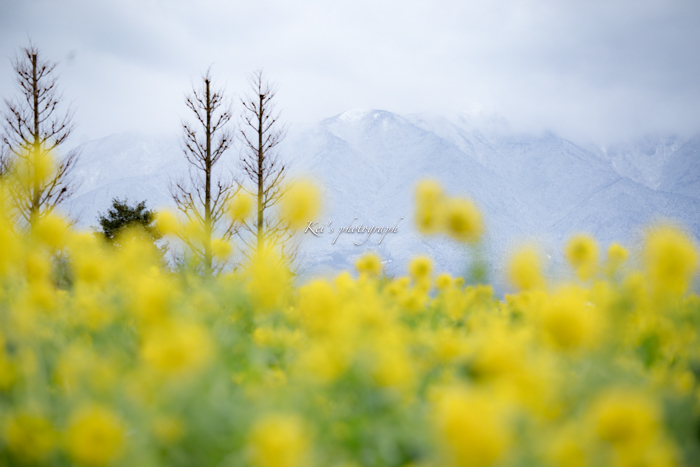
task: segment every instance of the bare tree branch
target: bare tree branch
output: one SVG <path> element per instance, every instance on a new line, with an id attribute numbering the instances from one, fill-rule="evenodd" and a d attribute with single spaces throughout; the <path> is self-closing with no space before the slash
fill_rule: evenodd
<path id="1" fill-rule="evenodd" d="M 59 111 L 63 99 L 57 88 L 56 63 L 44 60 L 36 46 L 31 43 L 11 60 L 19 95 L 16 99 L 5 99 L 2 115 L 2 142 L 4 147 L 0 160 L 0 174 L 14 174 L 10 186 L 16 218 L 28 224 L 35 219 L 42 218 L 77 191 L 78 186 L 71 176 L 81 154 L 74 150 L 59 158 L 54 157 L 53 152 L 68 139 L 74 128 L 73 120 L 74 112 L 70 107 L 64 112 Z M 51 159 L 56 159 L 55 165 L 50 166 Z"/>
<path id="2" fill-rule="evenodd" d="M 188 180 L 171 181 L 170 189 L 171 195 L 184 216 L 201 231 L 201 238 L 194 238 L 183 234 L 181 238 L 195 256 L 203 274 L 208 277 L 220 271 L 226 263 L 213 257 L 212 242 L 214 235 L 220 236 L 226 242 L 236 231 L 236 226 L 226 213 L 231 200 L 239 190 L 237 183 L 220 175 L 214 168 L 231 146 L 233 134 L 228 127 L 232 117 L 231 106 L 225 96 L 223 89 L 217 89 L 213 84 L 209 69 L 202 77 L 201 87 L 193 87 L 191 94 L 185 96 L 185 104 L 194 115 L 195 123 L 182 121 L 182 149 L 185 157 L 191 166 Z"/>
<path id="3" fill-rule="evenodd" d="M 242 190 L 253 195 L 257 201 L 256 219 L 253 223 L 243 223 L 237 234 L 246 247 L 243 254 L 250 259 L 262 254 L 265 246 L 277 247 L 284 256 L 285 251 L 291 254 L 291 248 L 284 245 L 291 244 L 291 229 L 278 219 L 274 207 L 282 197 L 287 171 L 286 165 L 277 152 L 277 147 L 283 140 L 286 135 L 286 128 L 280 123 L 279 114 L 275 109 L 276 86 L 270 84 L 264 76 L 262 70 L 257 70 L 249 78 L 250 92 L 240 100 L 244 110 L 240 117 L 239 137 L 242 148 L 240 164 L 244 179 L 241 183 Z M 294 258 L 285 257 L 285 261 L 290 266 Z"/>

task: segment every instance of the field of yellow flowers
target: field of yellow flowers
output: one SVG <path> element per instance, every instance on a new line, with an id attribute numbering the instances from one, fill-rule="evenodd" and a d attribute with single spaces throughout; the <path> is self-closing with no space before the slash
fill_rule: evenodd
<path id="1" fill-rule="evenodd" d="M 410 276 L 389 278 L 382 274 L 380 258 L 368 253 L 353 271 L 295 286 L 273 251 L 234 271 L 208 280 L 188 271 L 173 272 L 161 265 L 153 245 L 134 237 L 118 250 L 105 246 L 93 234 L 76 232 L 54 214 L 37 221 L 24 234 L 11 224 L 6 193 L 0 197 L 0 465 L 329 467 L 374 466 L 450 467 L 525 466 L 580 467 L 663 467 L 700 465 L 700 299 L 690 289 L 699 258 L 692 239 L 680 230 L 666 225 L 649 228 L 640 258 L 628 258 L 624 247 L 614 244 L 602 255 L 593 239 L 581 234 L 562 247 L 573 271 L 569 279 L 545 278 L 537 246 L 525 246 L 510 258 L 509 277 L 517 292 L 498 299 L 490 286 L 435 272 L 429 257 L 416 257 L 409 266 Z M 424 181 L 416 189 L 415 220 L 424 234 L 449 234 L 464 248 L 477 243 L 482 233 L 481 215 L 470 201 L 445 195 L 436 182 Z M 317 202 L 309 186 L 291 192 L 286 208 L 292 220 L 306 221 Z M 67 264 L 70 284 L 56 284 L 57 257 Z M 167 212 L 160 219 L 165 235 L 179 228 Z M 232 206 L 233 217 L 243 217 L 249 203 L 243 199 Z"/>

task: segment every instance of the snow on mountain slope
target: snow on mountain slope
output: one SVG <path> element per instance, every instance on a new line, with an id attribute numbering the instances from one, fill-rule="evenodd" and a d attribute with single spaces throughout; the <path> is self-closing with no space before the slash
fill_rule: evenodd
<path id="1" fill-rule="evenodd" d="M 497 270 L 505 252 L 522 238 L 540 238 L 557 260 L 564 241 L 574 232 L 587 231 L 596 235 L 604 246 L 611 241 L 633 242 L 641 228 L 658 217 L 675 218 L 700 237 L 697 193 L 699 140 L 684 141 L 669 139 L 657 146 L 641 143 L 609 152 L 591 150 L 550 134 L 538 135 L 515 134 L 498 120 L 475 126 L 473 119 L 422 114 L 403 116 L 380 110 L 349 111 L 303 129 L 292 131 L 279 149 L 281 158 L 287 161 L 292 175 L 309 175 L 317 179 L 323 190 L 324 212 L 316 219 L 326 230 L 318 237 L 306 232 L 297 234 L 301 243 L 300 270 L 306 276 L 352 267 L 354 260 L 370 248 L 378 251 L 387 262 L 389 274 L 404 273 L 408 260 L 417 253 L 428 253 L 436 260 L 436 269 L 463 273 L 468 251 L 445 237 L 421 237 L 413 227 L 413 190 L 417 181 L 430 176 L 441 182 L 449 194 L 472 197 L 483 212 L 486 227 L 485 250 Z M 145 199 L 155 209 L 173 205 L 169 195 L 168 180 L 187 175 L 188 165 L 176 140 L 157 140 L 129 134 L 116 135 L 83 145 L 83 156 L 75 174 L 84 184 L 67 206 L 83 226 L 96 225 L 97 211 L 106 212 L 114 196 L 127 197 L 135 202 Z M 380 246 L 377 233 L 364 243 L 364 235 L 343 234 L 333 243 L 340 226 L 355 225 L 397 227 L 398 232 L 387 234 Z M 647 147 L 648 159 L 634 159 L 642 147 Z M 229 167 L 235 167 L 236 152 L 229 153 Z M 618 172 L 622 160 L 631 165 Z M 328 233 L 329 221 L 336 234 Z M 648 187 L 658 183 L 659 191 Z"/>
<path id="2" fill-rule="evenodd" d="M 647 136 L 637 141 L 616 144 L 609 147 L 595 148 L 601 157 L 609 161 L 617 173 L 624 177 L 631 179 L 652 189 L 657 189 L 661 181 L 665 167 L 676 151 L 683 145 L 684 141 L 676 136 Z"/>
<path id="3" fill-rule="evenodd" d="M 173 205 L 169 192 L 168 185 L 170 178 L 187 174 L 188 166 L 179 147 L 176 139 L 155 139 L 131 133 L 125 133 L 110 136 L 81 145 L 81 157 L 73 174 L 80 185 L 65 207 L 78 222 L 78 226 L 85 228 L 97 225 L 98 212 L 105 213 L 111 206 L 113 197 L 127 198 L 134 203 L 146 200 L 149 208 L 157 208 Z"/>
<path id="4" fill-rule="evenodd" d="M 432 133 L 416 127 L 403 117 L 382 111 L 353 111 L 322 121 L 319 127 L 289 143 L 284 149 L 293 154 L 305 154 L 295 162 L 296 173 L 309 173 L 323 182 L 327 212 L 322 220 L 337 225 L 345 225 L 353 219 L 371 225 L 392 226 L 402 217 L 398 235 L 389 235 L 380 248 L 376 245 L 378 238 L 357 248 L 348 237 L 341 237 L 334 246 L 330 241 L 313 238 L 305 242 L 307 254 L 322 260 L 328 267 L 351 267 L 355 258 L 373 243 L 385 259 L 392 261 L 391 271 L 399 273 L 416 252 L 431 253 L 441 258 L 441 266 L 460 273 L 465 259 L 455 254 L 456 246 L 446 239 L 424 239 L 414 230 L 412 215 L 414 186 L 420 180 L 427 177 L 438 179 L 450 194 L 472 197 L 483 211 L 487 228 L 487 243 L 498 245 L 514 234 L 526 231 L 519 221 L 531 208 L 522 202 L 510 184 L 466 155 L 455 145 Z"/>
<path id="5" fill-rule="evenodd" d="M 700 135 L 686 142 L 672 154 L 662 170 L 660 183 L 657 190 L 680 194 L 698 199 L 700 199 Z"/>
<path id="6" fill-rule="evenodd" d="M 436 125 L 434 119 L 427 120 L 421 115 L 411 117 L 419 126 L 438 133 L 460 148 L 464 153 L 504 179 L 536 213 L 530 220 L 536 225 L 548 225 L 584 199 L 620 177 L 606 161 L 570 142 L 550 134 L 538 135 L 512 134 L 499 121 L 478 129 L 470 120 L 457 116 L 450 119 L 444 118 Z"/>
<path id="7" fill-rule="evenodd" d="M 555 235 L 555 241 L 563 244 L 572 233 L 584 231 L 591 233 L 601 241 L 603 247 L 616 240 L 626 240 L 634 244 L 640 239 L 645 228 L 657 222 L 670 221 L 678 222 L 697 236 L 700 231 L 700 199 L 693 198 L 652 190 L 627 178 L 622 178 L 582 201 L 571 213 L 552 225 L 550 232 Z"/>

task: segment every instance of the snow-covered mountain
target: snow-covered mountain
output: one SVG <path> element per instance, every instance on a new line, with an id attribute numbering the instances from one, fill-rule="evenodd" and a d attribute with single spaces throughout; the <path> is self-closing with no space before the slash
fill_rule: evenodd
<path id="1" fill-rule="evenodd" d="M 353 266 L 354 260 L 368 249 L 376 249 L 387 261 L 387 271 L 401 274 L 412 255 L 425 252 L 435 258 L 438 269 L 461 274 L 467 261 L 467 253 L 461 246 L 441 237 L 421 237 L 412 226 L 413 190 L 417 180 L 429 177 L 439 180 L 449 194 L 472 197 L 483 212 L 487 229 L 484 248 L 498 274 L 503 258 L 518 241 L 537 238 L 556 261 L 565 240 L 576 232 L 591 232 L 605 248 L 611 241 L 632 242 L 639 240 L 641 229 L 659 218 L 672 218 L 689 229 L 698 239 L 700 232 L 700 137 L 683 140 L 677 137 L 651 138 L 609 148 L 576 144 L 551 134 L 519 134 L 510 130 L 503 120 L 476 121 L 465 114 L 453 116 L 423 114 L 403 116 L 380 110 L 349 111 L 306 128 L 290 132 L 280 151 L 294 175 L 312 175 L 323 188 L 324 213 L 316 220 L 327 228 L 320 237 L 301 233 L 301 271 L 311 275 Z M 169 180 L 187 175 L 188 166 L 176 139 L 160 140 L 124 133 L 82 145 L 82 157 L 75 175 L 84 182 L 67 207 L 83 227 L 96 224 L 97 213 L 107 211 L 113 197 L 127 197 L 134 202 L 146 199 L 152 208 L 173 206 L 168 189 Z M 328 233 L 328 222 L 336 230 L 354 220 L 354 225 L 398 226 L 398 232 L 388 234 L 380 246 L 377 234 L 361 245 L 363 235 L 341 235 L 334 244 L 335 234 Z M 227 169 L 235 170 L 236 153 L 232 150 Z"/>

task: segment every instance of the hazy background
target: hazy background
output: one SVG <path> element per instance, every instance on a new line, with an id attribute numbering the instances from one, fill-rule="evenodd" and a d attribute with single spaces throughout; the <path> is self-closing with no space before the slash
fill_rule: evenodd
<path id="1" fill-rule="evenodd" d="M 76 144 L 130 129 L 162 136 L 179 135 L 179 120 L 187 115 L 182 96 L 210 64 L 215 78 L 234 95 L 246 90 L 246 75 L 260 67 L 279 84 L 279 103 L 286 121 L 294 125 L 312 122 L 355 108 L 379 108 L 401 113 L 466 111 L 506 117 L 516 129 L 547 130 L 577 141 L 613 142 L 647 133 L 694 133 L 700 128 L 700 2 L 659 0 L 582 1 L 514 0 L 476 1 L 436 0 L 431 2 L 366 0 L 339 1 L 289 0 L 234 1 L 130 0 L 0 0 L 0 97 L 15 96 L 10 59 L 31 38 L 48 59 L 59 61 L 60 82 L 65 98 L 76 106 Z"/>

